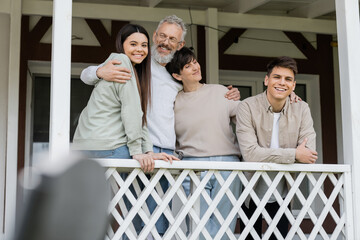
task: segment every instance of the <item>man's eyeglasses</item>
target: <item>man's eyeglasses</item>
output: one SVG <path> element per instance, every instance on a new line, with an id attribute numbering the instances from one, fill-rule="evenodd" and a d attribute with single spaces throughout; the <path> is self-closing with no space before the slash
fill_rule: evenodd
<path id="1" fill-rule="evenodd" d="M 173 37 L 170 37 L 163 33 L 158 34 L 157 32 L 156 34 L 159 38 L 161 42 L 166 41 L 168 39 L 169 42 L 173 44 L 177 44 L 182 42 L 183 41 L 178 41 L 177 38 Z"/>

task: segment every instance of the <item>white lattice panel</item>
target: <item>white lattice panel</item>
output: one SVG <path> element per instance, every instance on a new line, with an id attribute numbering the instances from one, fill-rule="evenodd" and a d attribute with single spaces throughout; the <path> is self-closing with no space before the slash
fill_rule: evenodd
<path id="1" fill-rule="evenodd" d="M 242 239 L 249 235 L 256 239 L 268 239 L 274 232 L 276 239 L 347 239 L 347 231 L 351 231 L 352 214 L 346 213 L 345 209 L 351 209 L 352 205 L 350 188 L 351 189 L 350 167 L 346 165 L 313 165 L 297 164 L 289 165 L 254 163 L 200 162 L 176 162 L 171 165 L 161 161 L 156 161 L 155 171 L 149 179 L 139 168 L 139 164 L 133 160 L 118 160 L 98 160 L 103 166 L 107 168 L 106 175 L 113 191 L 113 196 L 109 206 L 109 213 L 113 222 L 107 233 L 107 239 L 116 240 L 126 236 L 130 239 L 146 239 L 149 235 L 156 239 L 198 239 L 201 234 L 207 239 L 213 239 L 206 229 L 205 225 L 211 216 L 215 217 L 221 226 L 214 238 L 215 239 Z M 213 175 L 222 187 L 213 200 L 205 190 L 206 184 Z M 280 207 L 273 219 L 265 209 L 266 203 L 273 194 Z M 283 238 L 276 226 L 282 215 L 286 216 L 290 224 L 289 231 L 286 238 Z M 170 224 L 164 235 L 160 236 L 156 229 L 155 224 L 163 213 Z M 268 226 L 262 237 L 258 235 L 253 227 L 256 220 L 261 214 Z M 230 213 L 224 218 L 217 207 L 223 196 L 227 196 L 231 209 Z M 258 208 L 249 219 L 241 207 L 250 197 Z M 261 177 L 267 186 L 267 191 L 260 200 L 253 188 Z M 236 235 L 229 227 L 230 223 L 234 217 L 240 218 L 245 225 L 244 229 L 237 229 Z M 229 189 L 230 184 L 235 180 L 241 182 L 242 191 L 239 197 L 235 196 Z M 284 178 L 288 187 L 288 192 L 283 200 L 277 189 L 278 183 Z M 188 198 L 183 190 L 182 183 L 187 176 L 191 178 L 192 190 Z M 135 230 L 132 220 L 138 213 L 144 224 L 138 235 Z M 151 195 L 158 206 L 151 215 L 145 200 Z M 159 183 L 161 176 L 165 176 L 169 184 L 168 190 L 164 193 Z M 205 212 L 201 217 L 199 209 L 199 205 L 201 196 L 208 206 Z M 232 171 L 227 179 L 223 179 L 219 170 Z M 298 209 L 289 210 L 288 205 L 292 203 L 297 198 Z M 181 227 L 188 216 L 189 222 L 189 233 Z M 173 212 L 170 204 L 181 204 L 179 212 Z M 124 196 L 128 198 L 132 206 L 128 211 L 123 200 Z M 125 180 L 119 172 L 129 172 Z M 268 172 L 276 172 L 275 178 L 269 177 Z M 309 224 L 311 229 L 302 227 L 303 222 Z M 135 189 L 135 195 L 128 189 L 132 185 Z M 201 179 L 200 171 L 208 171 Z M 175 195 L 179 199 L 178 203 L 173 202 Z M 305 191 L 299 186 L 306 184 Z M 145 187 L 141 190 L 139 183 L 142 183 Z M 252 177 L 246 177 L 251 173 Z"/>

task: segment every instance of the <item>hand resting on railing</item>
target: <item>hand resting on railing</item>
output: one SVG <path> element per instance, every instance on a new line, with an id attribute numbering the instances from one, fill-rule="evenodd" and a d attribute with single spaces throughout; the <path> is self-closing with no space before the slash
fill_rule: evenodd
<path id="1" fill-rule="evenodd" d="M 162 152 L 160 153 L 148 152 L 145 154 L 141 154 L 133 155 L 132 158 L 138 160 L 141 166 L 141 169 L 145 172 L 152 172 L 154 169 L 155 164 L 154 160 L 163 160 L 170 163 L 171 165 L 173 160 L 179 160 L 178 158 L 172 155 L 167 154 Z"/>
<path id="2" fill-rule="evenodd" d="M 310 164 L 315 163 L 318 157 L 316 156 L 318 155 L 317 152 L 310 149 L 306 147 L 306 144 L 308 140 L 306 137 L 303 142 L 296 148 L 296 153 L 295 157 L 298 162 L 303 163 L 308 163 Z"/>

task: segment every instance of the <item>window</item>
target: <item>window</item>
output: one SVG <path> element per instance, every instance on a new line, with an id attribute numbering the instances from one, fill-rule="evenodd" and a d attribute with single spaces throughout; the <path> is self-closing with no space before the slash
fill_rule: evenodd
<path id="1" fill-rule="evenodd" d="M 38 160 L 38 157 L 41 152 L 48 150 L 49 136 L 50 105 L 50 89 L 51 81 L 49 76 L 35 76 L 33 80 L 32 101 L 33 110 L 32 115 L 32 147 L 32 163 Z M 92 91 L 93 87 L 85 84 L 78 78 L 71 78 L 71 98 L 70 121 L 70 142 L 71 142 L 76 129 L 79 116 L 81 112 L 86 105 Z"/>

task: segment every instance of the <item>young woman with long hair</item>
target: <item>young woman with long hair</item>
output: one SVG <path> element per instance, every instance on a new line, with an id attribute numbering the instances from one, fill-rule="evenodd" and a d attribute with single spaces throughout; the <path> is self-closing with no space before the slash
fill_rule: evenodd
<path id="1" fill-rule="evenodd" d="M 151 81 L 149 36 L 146 30 L 142 26 L 133 24 L 127 24 L 119 31 L 116 41 L 116 46 L 118 53 L 112 53 L 105 63 L 115 59 L 121 61 L 120 67 L 124 67 L 131 70 L 131 79 L 126 84 L 122 84 L 114 82 L 100 81 L 96 84 L 87 105 L 81 113 L 73 141 L 73 149 L 77 150 L 81 150 L 90 157 L 99 158 L 114 158 L 127 159 L 132 158 L 139 161 L 143 170 L 146 172 L 152 171 L 154 167 L 154 159 L 162 159 L 166 161 L 172 161 L 176 157 L 163 153 L 153 153 L 152 144 L 148 136 L 148 132 L 146 126 L 146 113 L 149 100 L 151 95 L 150 82 Z"/>

